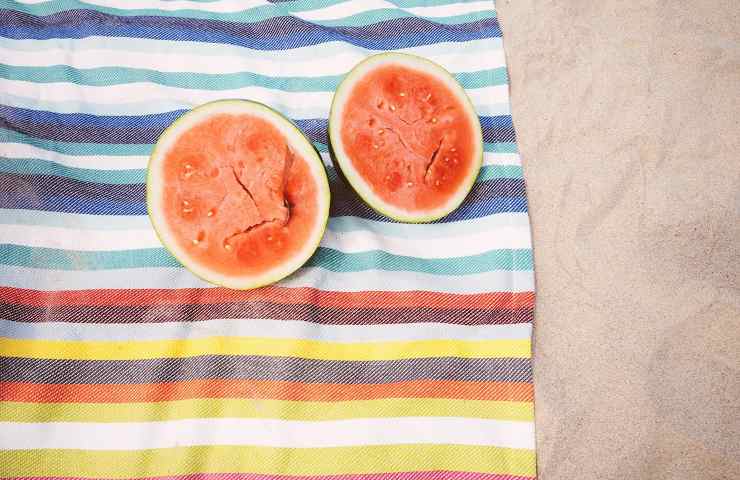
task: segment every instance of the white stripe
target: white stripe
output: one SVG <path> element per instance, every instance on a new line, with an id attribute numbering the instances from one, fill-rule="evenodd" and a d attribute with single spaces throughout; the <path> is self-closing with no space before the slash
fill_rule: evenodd
<path id="1" fill-rule="evenodd" d="M 327 118 L 333 95 L 332 91 L 314 92 L 289 92 L 256 86 L 251 86 L 230 90 L 204 90 L 188 89 L 141 82 L 107 86 L 92 86 L 80 85 L 70 82 L 42 83 L 0 79 L 0 90 L 7 94 L 24 97 L 33 97 L 45 102 L 76 102 L 82 104 L 93 104 L 100 108 L 99 115 L 106 115 L 105 108 L 109 106 L 124 105 L 133 102 L 151 102 L 155 104 L 160 99 L 165 99 L 169 102 L 177 102 L 185 108 L 191 108 L 204 103 L 227 98 L 245 98 L 264 103 L 293 119 L 310 118 Z M 486 105 L 498 104 L 508 102 L 508 88 L 505 84 L 483 88 L 467 89 L 467 93 L 480 115 L 487 115 Z"/>
<path id="2" fill-rule="evenodd" d="M 337 232 L 368 231 L 388 236 L 410 238 L 434 238 L 471 233 L 511 226 L 530 228 L 527 212 L 505 212 L 492 215 L 442 224 L 412 224 L 392 223 L 350 216 L 329 217 L 328 228 Z M 117 215 L 113 216 L 60 212 L 16 209 L 0 209 L 0 225 L 33 225 L 79 229 L 83 231 L 90 230 L 109 230 L 118 231 L 130 229 L 148 229 L 152 226 L 146 215 Z"/>
<path id="3" fill-rule="evenodd" d="M 184 0 L 174 1 L 140 0 L 126 0 L 124 3 L 119 0 L 86 0 L 80 2 L 87 5 L 129 10 L 144 9 L 156 9 L 165 11 L 186 10 L 194 10 L 206 12 L 223 13 L 228 13 L 244 11 L 255 7 L 271 5 L 270 3 L 262 0 L 221 0 L 217 2 L 208 2 L 204 3 Z M 20 4 L 35 4 L 48 3 L 48 0 L 16 0 Z"/>
<path id="4" fill-rule="evenodd" d="M 100 423 L 74 422 L 24 423 L 0 422 L 0 449 L 7 450 L 38 449 L 126 450 L 183 447 L 202 445 L 246 445 L 285 448 L 316 448 L 350 446 L 408 444 L 447 444 L 493 446 L 534 450 L 534 423 L 530 422 L 446 417 L 404 417 L 398 418 L 336 420 L 332 421 L 290 421 L 271 419 L 231 418 L 197 419 L 145 422 Z"/>
<path id="5" fill-rule="evenodd" d="M 322 9 L 312 10 L 299 13 L 296 12 L 292 14 L 307 21 L 318 21 L 338 19 L 374 10 L 383 9 L 387 9 L 400 10 L 395 5 L 383 0 L 363 0 L 361 1 L 351 1 L 338 3 Z"/>
<path id="6" fill-rule="evenodd" d="M 500 166 L 509 165 L 515 165 L 517 166 L 521 165 L 521 161 L 520 154 L 516 153 L 506 153 L 484 152 L 483 157 L 483 165 L 485 166 L 496 165 Z"/>
<path id="7" fill-rule="evenodd" d="M 242 46 L 220 43 L 214 44 L 206 42 L 142 38 L 98 36 L 93 35 L 85 38 L 18 39 L 0 38 L 0 46 L 8 46 L 10 50 L 31 51 L 40 51 L 61 48 L 78 52 L 88 49 L 96 50 L 103 48 L 119 51 L 156 52 L 196 55 L 206 59 L 216 56 L 249 57 L 254 60 L 281 58 L 295 62 L 313 59 L 319 54 L 331 57 L 349 52 L 364 56 L 372 51 L 340 41 L 330 41 L 325 43 L 286 50 L 257 50 Z M 437 55 L 461 56 L 465 53 L 487 53 L 494 50 L 503 50 L 501 37 L 490 37 L 464 42 L 442 42 L 426 45 L 415 46 L 400 50 L 422 56 L 430 57 Z M 477 63 L 479 69 L 483 63 L 481 56 L 467 60 Z"/>
<path id="8" fill-rule="evenodd" d="M 490 1 L 481 1 L 459 4 L 451 4 L 432 6 L 424 6 L 408 8 L 404 10 L 416 16 L 432 18 L 439 17 L 445 17 L 463 15 L 475 13 L 494 12 L 495 10 Z"/>
<path id="9" fill-rule="evenodd" d="M 531 339 L 531 323 L 522 323 L 498 325 L 462 325 L 435 323 L 389 324 L 367 325 L 327 325 L 303 321 L 285 320 L 278 321 L 255 318 L 237 318 L 233 319 L 213 319 L 190 322 L 135 323 L 127 324 L 101 324 L 58 322 L 22 322 L 0 319 L 0 337 L 14 338 L 83 341 L 144 341 L 235 336 L 254 337 L 256 331 L 261 338 L 307 339 L 340 342 L 408 341 L 447 339 L 473 341 L 507 339 Z"/>
<path id="10" fill-rule="evenodd" d="M 331 291 L 352 292 L 375 291 L 433 291 L 451 293 L 527 292 L 534 290 L 534 276 L 532 271 L 520 271 L 498 270 L 478 274 L 462 275 L 438 275 L 405 271 L 389 272 L 381 270 L 368 270 L 360 272 L 333 272 L 319 268 L 303 268 L 280 282 L 278 286 L 299 288 L 308 287 Z M 67 271 L 8 266 L 0 266 L 0 286 L 54 291 L 61 290 L 83 290 L 93 288 L 126 288 L 163 289 L 192 288 L 213 288 L 211 284 L 197 278 L 182 268 L 141 268 L 106 270 Z"/>
<path id="11" fill-rule="evenodd" d="M 36 147 L 32 145 L 19 143 L 4 143 L 0 142 L 0 156 L 10 158 L 30 158 L 51 161 L 70 167 L 79 168 L 109 170 L 141 169 L 146 167 L 148 163 L 148 156 L 124 156 L 102 155 L 69 155 Z"/>
<path id="12" fill-rule="evenodd" d="M 83 341 L 142 341 L 207 338 L 214 336 L 253 336 L 256 331 L 264 338 L 307 339 L 338 342 L 409 341 L 447 339 L 474 341 L 512 339 L 531 339 L 532 323 L 522 323 L 498 325 L 462 325 L 435 323 L 390 324 L 376 325 L 326 325 L 303 321 L 283 320 L 278 321 L 255 318 L 201 320 L 195 325 L 191 322 L 177 322 L 122 324 L 104 324 L 53 322 L 22 322 L 0 319 L 0 335 L 8 338 Z"/>
<path id="13" fill-rule="evenodd" d="M 62 45 L 57 41 L 35 41 L 35 46 L 49 42 L 46 49 L 27 49 L 26 40 L 3 40 L 0 44 L 0 58 L 8 65 L 45 67 L 50 65 L 50 58 L 58 59 L 54 63 L 81 69 L 104 67 L 140 68 L 163 72 L 185 72 L 220 74 L 250 72 L 273 77 L 342 75 L 367 56 L 363 49 L 346 49 L 336 53 L 321 45 L 310 47 L 312 51 L 292 52 L 290 61 L 286 61 L 283 51 L 271 52 L 255 52 L 246 48 L 213 46 L 211 54 L 206 57 L 179 46 L 172 48 L 174 42 L 154 41 L 147 51 L 126 48 L 125 40 L 109 39 L 103 42 L 86 39 L 72 39 Z M 492 47 L 491 42 L 478 41 L 459 45 L 451 44 L 432 51 L 427 47 L 418 47 L 398 50 L 426 56 L 455 73 L 503 67 L 505 63 L 504 49 Z M 331 62 L 323 62 L 320 72 L 316 70 L 316 56 L 325 54 L 331 55 Z M 478 51 L 481 55 L 470 55 L 474 51 Z"/>
<path id="14" fill-rule="evenodd" d="M 321 21 L 342 19 L 368 11 L 384 9 L 390 9 L 397 10 L 421 17 L 433 18 L 463 15 L 474 13 L 493 12 L 492 4 L 487 1 L 459 4 L 453 4 L 400 8 L 392 3 L 382 0 L 364 0 L 360 2 L 353 1 L 336 4 L 326 8 L 302 12 L 293 12 L 293 15 L 308 21 Z"/>
<path id="15" fill-rule="evenodd" d="M 529 230 L 527 226 L 502 227 L 496 229 L 471 234 L 466 232 L 459 236 L 423 239 L 386 236 L 369 231 L 335 232 L 327 229 L 320 245 L 346 253 L 356 253 L 379 250 L 398 255 L 422 258 L 454 258 L 475 255 L 498 249 L 531 249 Z M 41 248 L 87 251 L 109 251 L 154 248 L 163 248 L 153 229 L 141 229 L 121 231 L 111 230 L 95 230 L 24 225 L 4 225 L 0 231 L 0 244 L 4 243 Z"/>

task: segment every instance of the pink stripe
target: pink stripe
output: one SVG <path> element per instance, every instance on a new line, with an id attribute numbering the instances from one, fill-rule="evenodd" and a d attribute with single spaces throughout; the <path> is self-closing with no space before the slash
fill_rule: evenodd
<path id="1" fill-rule="evenodd" d="M 534 480 L 536 477 L 528 477 L 499 474 L 491 474 L 468 472 L 434 471 L 426 472 L 405 472 L 370 474 L 358 474 L 311 476 L 270 475 L 241 473 L 195 474 L 173 476 L 147 477 L 140 477 L 136 480 Z M 87 477 L 12 477 L 6 480 L 92 480 Z M 98 480 L 114 480 L 112 479 L 94 479 Z"/>

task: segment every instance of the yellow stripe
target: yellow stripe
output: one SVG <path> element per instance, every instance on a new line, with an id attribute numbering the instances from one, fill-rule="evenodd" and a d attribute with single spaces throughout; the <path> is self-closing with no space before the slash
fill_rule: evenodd
<path id="1" fill-rule="evenodd" d="M 214 446 L 160 449 L 133 451 L 94 451 L 45 449 L 0 451 L 0 476 L 51 476 L 124 478 L 175 475 L 203 472 L 223 472 L 286 475 L 320 475 L 423 471 L 465 471 L 530 476 L 535 475 L 535 455 L 533 450 L 507 448 L 452 445 L 392 445 L 380 446 L 287 449 L 283 448 Z"/>
<path id="2" fill-rule="evenodd" d="M 263 338 L 252 337 L 209 337 L 187 340 L 137 341 L 85 341 L 33 340 L 0 338 L 0 351 L 5 356 L 47 359 L 106 360 L 121 360 L 192 357 L 206 355 L 247 355 L 293 357 L 327 360 L 389 360 L 436 357 L 488 358 L 495 357 L 507 357 L 528 358 L 531 354 L 530 340 L 487 340 L 483 341 L 435 340 L 392 342 L 377 342 L 345 343 L 310 340 Z"/>
<path id="3" fill-rule="evenodd" d="M 387 399 L 332 402 L 239 399 L 194 399 L 162 402 L 138 403 L 44 403 L 0 402 L 0 421 L 41 423 L 46 422 L 130 422 L 176 420 L 192 418 L 271 418 L 289 420 L 336 420 L 356 418 L 409 417 L 460 417 L 533 422 L 533 403 L 527 402 L 438 399 L 389 398 Z"/>

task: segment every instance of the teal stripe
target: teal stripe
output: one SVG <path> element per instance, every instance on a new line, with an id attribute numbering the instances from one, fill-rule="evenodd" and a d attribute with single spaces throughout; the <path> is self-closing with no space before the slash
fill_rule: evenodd
<path id="1" fill-rule="evenodd" d="M 492 153 L 510 153 L 514 154 L 519 153 L 517 145 L 515 142 L 502 142 L 492 143 L 484 142 L 484 151 Z"/>
<path id="2" fill-rule="evenodd" d="M 0 143 L 7 142 L 20 143 L 24 143 L 47 150 L 70 155 L 105 155 L 116 156 L 149 155 L 153 145 L 149 144 L 110 144 L 88 143 L 79 143 L 65 142 L 38 138 L 2 128 L 0 128 Z"/>
<path id="3" fill-rule="evenodd" d="M 149 144 L 109 144 L 64 142 L 33 137 L 17 132 L 0 128 L 0 142 L 25 143 L 43 149 L 69 155 L 99 155 L 122 156 L 149 156 L 153 145 Z M 494 153 L 519 153 L 515 142 L 501 142 L 499 143 L 484 143 L 484 151 Z M 319 152 L 328 152 L 327 146 L 319 142 L 312 143 Z"/>
<path id="4" fill-rule="evenodd" d="M 524 228 L 528 228 L 529 224 L 526 213 L 501 213 L 483 217 L 438 224 L 408 224 L 384 222 L 349 216 L 331 217 L 328 224 L 328 229 L 334 232 L 368 231 L 386 236 L 408 238 L 440 238 L 473 234 L 510 226 Z M 98 215 L 15 209 L 0 209 L 0 225 L 30 225 L 44 227 L 58 227 L 85 230 L 117 230 L 148 229 L 152 226 L 147 216 L 139 215 L 102 216 Z"/>
<path id="5" fill-rule="evenodd" d="M 309 77 L 273 77 L 247 72 L 223 74 L 215 74 L 184 72 L 164 72 L 148 69 L 117 67 L 102 67 L 87 69 L 79 69 L 63 65 L 57 65 L 45 67 L 15 66 L 0 63 L 0 77 L 5 79 L 38 83 L 70 82 L 78 85 L 95 86 L 108 86 L 144 82 L 171 87 L 194 90 L 229 90 L 255 86 L 289 92 L 333 92 L 341 80 L 343 75 Z M 460 73 L 454 75 L 465 88 L 473 89 L 506 84 L 508 80 L 505 67 L 494 69 Z"/>
<path id="6" fill-rule="evenodd" d="M 306 263 L 306 267 L 315 267 L 334 272 L 355 272 L 371 270 L 396 271 L 406 271 L 439 275 L 461 275 L 481 273 L 496 270 L 528 270 L 532 268 L 531 250 L 494 250 L 477 255 L 453 258 L 429 259 L 391 254 L 383 251 L 373 251 L 350 254 L 331 249 L 321 247 L 311 259 Z M 156 248 L 118 251 L 80 251 L 33 247 L 5 244 L 0 246 L 0 263 L 11 266 L 37 268 L 53 270 L 98 270 L 163 267 L 179 267 L 180 263 L 163 248 Z"/>
<path id="7" fill-rule="evenodd" d="M 36 175 L 53 175 L 82 181 L 109 184 L 135 184 L 146 183 L 146 169 L 106 170 L 71 167 L 50 161 L 37 159 L 3 158 L 0 162 L 0 172 Z"/>
<path id="8" fill-rule="evenodd" d="M 426 289 L 449 293 L 483 293 L 513 291 L 532 291 L 534 287 L 534 276 L 532 270 L 514 271 L 500 270 L 464 276 L 443 276 L 412 272 L 400 271 L 390 275 L 386 272 L 376 270 L 361 272 L 327 274 L 325 270 L 317 268 L 303 268 L 277 284 L 284 287 L 310 287 L 328 291 L 356 292 L 371 291 L 404 291 Z M 53 291 L 98 288 L 140 288 L 153 289 L 201 288 L 214 287 L 181 268 L 159 268 L 85 271 L 81 270 L 53 271 L 0 265 L 0 285 L 17 288 Z"/>
<path id="9" fill-rule="evenodd" d="M 138 184 L 146 182 L 146 169 L 105 170 L 80 168 L 63 165 L 56 162 L 38 159 L 4 158 L 0 157 L 0 172 L 33 175 L 53 175 L 88 182 L 111 184 Z M 494 165 L 482 167 L 477 181 L 481 182 L 495 178 L 522 178 L 522 168 L 515 165 Z M 334 181 L 338 180 L 336 172 L 332 167 L 326 167 L 330 178 Z"/>
<path id="10" fill-rule="evenodd" d="M 523 178 L 523 170 L 521 166 L 517 165 L 491 165 L 482 167 L 476 182 L 480 182 L 500 178 Z"/>
<path id="11" fill-rule="evenodd" d="M 85 3 L 77 0 L 57 0 L 36 4 L 28 4 L 20 5 L 11 0 L 0 0 L 0 7 L 17 10 L 39 16 L 44 16 L 67 10 L 84 9 L 90 9 L 116 16 L 154 16 L 178 18 L 207 19 L 217 18 L 224 21 L 253 23 L 301 12 L 324 8 L 328 5 L 317 6 L 315 1 L 313 5 L 293 5 L 300 2 L 289 2 L 260 6 L 236 12 L 213 12 L 190 9 L 182 9 L 173 11 L 160 9 L 124 9 Z M 363 12 L 353 15 L 331 20 L 311 20 L 315 24 L 329 26 L 363 26 L 397 18 L 413 16 L 398 8 L 385 8 Z M 435 17 L 430 20 L 440 24 L 453 24 L 474 21 L 486 18 L 496 18 L 492 3 L 486 10 L 463 15 L 444 17 Z M 433 6 L 437 2 L 428 2 L 424 6 Z M 300 8 L 305 6 L 310 6 L 309 10 Z M 407 6 L 401 8 L 411 8 Z"/>
<path id="12" fill-rule="evenodd" d="M 342 76 L 304 77 L 272 77 L 246 72 L 223 74 L 214 74 L 183 72 L 163 72 L 147 69 L 116 67 L 102 67 L 87 69 L 78 69 L 64 65 L 57 65 L 46 67 L 12 66 L 0 63 L 0 77 L 7 79 L 40 83 L 71 82 L 78 85 L 97 86 L 107 86 L 141 82 L 145 82 L 179 88 L 201 90 L 225 90 L 256 86 L 292 92 L 334 91 Z"/>
<path id="13" fill-rule="evenodd" d="M 344 26 L 365 26 L 393 19 L 404 18 L 417 17 L 416 15 L 396 9 L 380 9 L 361 13 L 347 17 L 333 20 L 311 20 L 312 23 L 329 27 Z M 482 11 L 459 15 L 440 17 L 418 17 L 424 18 L 431 22 L 444 25 L 452 25 L 478 21 L 485 19 L 497 18 L 493 10 L 484 10 Z"/>

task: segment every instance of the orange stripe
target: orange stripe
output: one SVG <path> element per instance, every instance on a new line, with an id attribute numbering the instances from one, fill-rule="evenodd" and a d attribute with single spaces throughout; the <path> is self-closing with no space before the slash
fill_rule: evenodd
<path id="1" fill-rule="evenodd" d="M 6 287 L 0 288 L 0 302 L 12 303 L 39 307 L 96 305 L 103 306 L 127 306 L 204 304 L 234 302 L 265 302 L 285 304 L 312 304 L 322 307 L 344 308 L 383 307 L 473 308 L 490 309 L 515 309 L 532 307 L 534 303 L 534 292 L 517 293 L 501 292 L 474 294 L 457 294 L 415 291 L 403 292 L 344 292 L 324 291 L 311 288 L 289 288 L 272 286 L 254 290 L 239 291 L 222 288 L 192 289 L 106 289 L 67 291 L 44 291 Z"/>
<path id="2" fill-rule="evenodd" d="M 200 398 L 241 398 L 310 401 L 343 401 L 391 398 L 440 398 L 482 400 L 533 401 L 533 387 L 531 383 L 515 382 L 414 381 L 388 384 L 309 384 L 279 381 L 221 380 L 197 380 L 193 381 L 150 384 L 41 384 L 18 382 L 0 382 L 0 401 L 52 403 L 60 402 L 85 403 L 97 402 L 106 403 L 150 402 Z"/>

